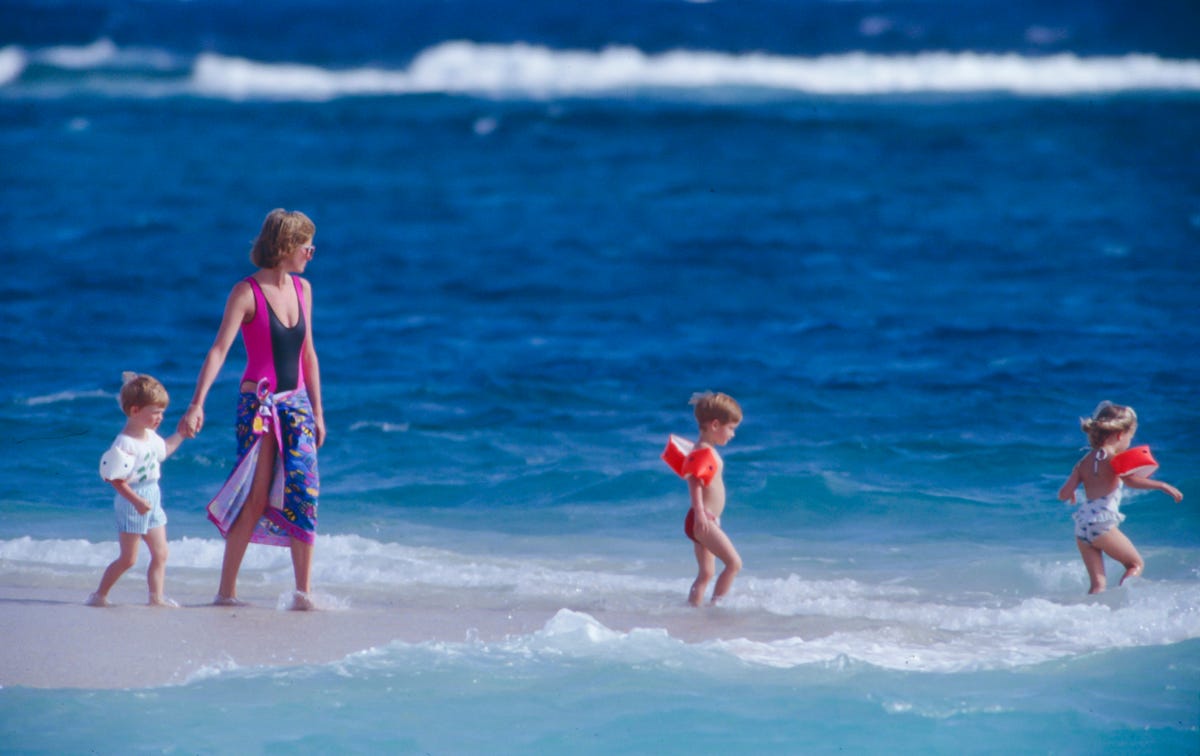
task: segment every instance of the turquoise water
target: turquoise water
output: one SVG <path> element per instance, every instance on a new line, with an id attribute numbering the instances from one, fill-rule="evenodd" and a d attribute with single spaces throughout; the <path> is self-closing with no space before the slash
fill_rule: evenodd
<path id="1" fill-rule="evenodd" d="M 85 753 L 99 744 L 119 742 L 124 752 L 158 752 L 173 741 L 189 752 L 233 750 L 232 732 L 249 735 L 235 747 L 251 752 L 348 750 L 450 753 L 473 752 L 716 752 L 738 749 L 748 752 L 1096 752 L 1188 753 L 1196 749 L 1194 709 L 1198 668 L 1196 642 L 1139 650 L 1115 650 L 1025 669 L 945 675 L 889 671 L 847 660 L 785 669 L 751 666 L 713 648 L 692 648 L 658 634 L 586 636 L 578 616 L 564 616 L 535 636 L 504 644 L 399 645 L 362 654 L 330 667 L 228 672 L 181 686 L 135 692 L 5 690 L 6 709 L 27 712 L 20 727 L 5 725 L 5 741 L 11 749 Z M 122 726 L 113 713 L 137 709 L 137 727 Z M 1114 679 L 1142 681 L 1131 686 L 1113 686 Z"/>
<path id="2" fill-rule="evenodd" d="M 109 500 L 94 466 L 121 423 L 114 399 L 122 369 L 154 373 L 174 396 L 167 422 L 177 419 L 262 216 L 273 206 L 300 207 L 318 224 L 312 284 L 328 426 L 314 582 L 333 612 L 390 605 L 482 611 L 529 610 L 550 618 L 540 630 L 499 640 L 466 637 L 369 648 L 335 664 L 273 668 L 218 666 L 166 685 L 132 690 L 0 689 L 0 742 L 15 752 L 157 751 L 644 752 L 1196 752 L 1200 736 L 1200 603 L 1198 347 L 1200 112 L 1196 11 L 1166 1 L 1132 10 L 1081 3 L 612 3 L 567 13 L 553 5 L 463 3 L 308 3 L 288 34 L 262 35 L 277 6 L 81 4 L 51 16 L 35 2 L 0 7 L 0 350 L 0 516 L 0 585 L 37 583 L 86 595 L 115 551 Z M 1123 527 L 1148 562 L 1144 579 L 1093 600 L 1057 490 L 1085 444 L 1077 422 L 1103 398 L 1134 405 L 1166 479 L 1189 498 L 1132 493 Z M 723 523 L 747 564 L 727 602 L 713 612 L 683 606 L 696 567 L 682 529 L 686 490 L 657 457 L 670 433 L 693 433 L 687 397 L 708 388 L 739 398 L 747 417 L 725 453 L 730 501 Z M 167 590 L 206 596 L 214 587 L 222 546 L 202 510 L 229 467 L 240 346 L 209 398 L 207 431 L 166 463 L 164 489 L 172 551 Z M 261 593 L 285 591 L 291 570 L 286 551 L 252 548 L 244 579 Z M 140 578 L 126 577 L 119 600 L 140 601 Z"/>

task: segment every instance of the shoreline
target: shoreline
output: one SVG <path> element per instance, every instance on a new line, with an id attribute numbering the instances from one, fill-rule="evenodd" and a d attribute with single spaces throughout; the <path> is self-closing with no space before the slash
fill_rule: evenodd
<path id="1" fill-rule="evenodd" d="M 0 592 L 0 687 L 107 689 L 143 688 L 186 683 L 206 669 L 285 667 L 330 663 L 392 642 L 465 641 L 469 636 L 488 641 L 539 630 L 550 617 L 543 611 L 412 609 L 401 604 L 308 611 L 277 610 L 275 599 L 253 596 L 249 606 L 229 607 L 211 605 L 211 597 L 174 596 L 181 606 L 175 609 L 120 602 L 119 596 L 110 607 L 85 606 L 83 596 L 63 588 L 37 589 L 2 586 Z"/>

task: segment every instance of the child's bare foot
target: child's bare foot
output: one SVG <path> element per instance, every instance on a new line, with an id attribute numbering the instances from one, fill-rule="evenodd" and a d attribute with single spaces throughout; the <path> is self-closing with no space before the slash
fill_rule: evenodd
<path id="1" fill-rule="evenodd" d="M 106 596 L 93 592 L 95 593 L 90 594 L 85 603 L 87 606 L 96 607 L 106 607 L 110 606 Z"/>
<path id="2" fill-rule="evenodd" d="M 310 611 L 316 608 L 314 603 L 310 594 L 302 591 L 297 590 L 293 594 L 293 600 L 290 609 L 294 611 Z"/>
<path id="3" fill-rule="evenodd" d="M 1126 570 L 1119 583 L 1121 586 L 1128 578 L 1137 577 L 1141 575 L 1143 569 L 1141 565 L 1137 565 Z"/>
<path id="4" fill-rule="evenodd" d="M 212 605 L 226 607 L 242 607 L 249 606 L 248 603 L 234 596 L 223 596 L 219 594 L 214 597 Z"/>
<path id="5" fill-rule="evenodd" d="M 159 595 L 161 596 L 150 596 L 148 603 L 149 606 L 168 608 L 178 608 L 181 606 L 171 598 Z"/>

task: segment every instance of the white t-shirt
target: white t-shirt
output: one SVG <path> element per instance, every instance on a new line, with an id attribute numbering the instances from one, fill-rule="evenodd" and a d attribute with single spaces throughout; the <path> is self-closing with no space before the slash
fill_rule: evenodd
<path id="1" fill-rule="evenodd" d="M 164 439 L 152 430 L 147 430 L 145 439 L 137 439 L 122 433 L 118 435 L 109 449 L 102 457 L 100 463 L 100 476 L 107 481 L 124 479 L 130 484 L 134 484 L 158 481 L 161 477 L 161 463 L 167 456 Z"/>

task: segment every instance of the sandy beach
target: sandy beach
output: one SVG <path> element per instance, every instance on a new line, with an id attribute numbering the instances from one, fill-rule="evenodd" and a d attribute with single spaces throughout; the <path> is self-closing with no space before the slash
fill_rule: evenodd
<path id="1" fill-rule="evenodd" d="M 0 686 L 119 689 L 183 683 L 204 670 L 236 667 L 287 666 L 327 663 L 397 640 L 405 642 L 440 640 L 462 641 L 469 635 L 486 640 L 533 631 L 545 624 L 546 613 L 426 608 L 417 611 L 400 605 L 303 612 L 279 611 L 276 596 L 246 594 L 249 607 L 212 607 L 209 596 L 177 596 L 181 609 L 154 608 L 130 601 L 103 608 L 87 607 L 76 590 L 2 586 L 0 592 Z"/>

